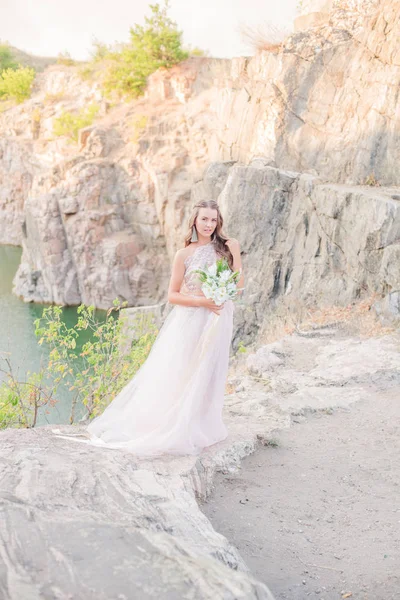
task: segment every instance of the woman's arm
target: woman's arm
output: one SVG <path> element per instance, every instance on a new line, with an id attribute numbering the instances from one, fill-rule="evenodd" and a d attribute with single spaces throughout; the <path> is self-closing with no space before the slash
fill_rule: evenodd
<path id="1" fill-rule="evenodd" d="M 242 265 L 239 242 L 235 238 L 231 238 L 227 240 L 226 244 L 231 252 L 233 259 L 233 271 L 240 271 L 241 275 L 237 285 L 238 288 L 242 288 L 244 285 L 244 276 L 243 272 Z M 240 295 L 243 292 L 239 292 Z"/>
<path id="2" fill-rule="evenodd" d="M 175 255 L 172 267 L 172 271 L 168 291 L 168 303 L 186 306 L 200 306 L 199 300 L 201 300 L 201 298 L 180 293 L 181 286 L 183 281 L 185 270 L 183 251 L 179 250 Z"/>
<path id="3" fill-rule="evenodd" d="M 208 299 L 204 296 L 193 296 L 180 293 L 181 286 L 183 281 L 185 271 L 184 258 L 184 253 L 180 249 L 176 254 L 173 263 L 168 293 L 168 303 L 192 307 L 202 307 L 207 308 L 216 314 L 219 314 L 223 307 L 217 305 L 210 299 Z"/>

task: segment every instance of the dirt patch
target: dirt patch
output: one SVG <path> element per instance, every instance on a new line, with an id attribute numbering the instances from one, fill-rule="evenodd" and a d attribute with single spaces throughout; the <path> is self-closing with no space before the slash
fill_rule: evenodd
<path id="1" fill-rule="evenodd" d="M 275 439 L 278 445 L 263 447 L 244 460 L 239 473 L 235 475 L 218 474 L 212 496 L 202 505 L 202 509 L 216 530 L 228 538 L 238 549 L 254 575 L 268 585 L 277 599 L 303 600 L 308 599 L 331 600 L 345 598 L 368 600 L 398 600 L 400 596 L 400 393 L 398 384 L 384 385 L 380 381 L 363 400 L 342 408 L 292 418 L 293 426 L 276 434 Z"/>

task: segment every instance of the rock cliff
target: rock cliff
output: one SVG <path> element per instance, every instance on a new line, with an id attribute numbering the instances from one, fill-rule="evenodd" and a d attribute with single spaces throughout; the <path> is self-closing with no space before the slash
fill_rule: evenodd
<path id="1" fill-rule="evenodd" d="M 22 262 L 15 281 L 15 292 L 28 300 L 74 304 L 82 301 L 106 308 L 116 295 L 135 306 L 163 301 L 174 251 L 182 244 L 185 224 L 193 201 L 203 197 L 218 197 L 226 215 L 229 233 L 241 241 L 247 280 L 244 302 L 252 309 L 241 308 L 239 328 L 247 337 L 260 328 L 267 312 L 280 302 L 288 302 L 293 310 L 301 303 L 345 303 L 369 293 L 384 296 L 399 289 L 399 169 L 399 111 L 400 55 L 397 41 L 400 30 L 400 1 L 385 0 L 378 5 L 372 0 L 366 3 L 324 3 L 324 19 L 287 37 L 279 51 L 258 53 L 254 58 L 239 58 L 231 61 L 202 58 L 191 59 L 169 71 L 160 71 L 150 76 L 146 96 L 141 100 L 109 108 L 95 81 L 81 80 L 75 67 L 52 66 L 39 76 L 34 97 L 23 105 L 4 112 L 0 118 L 2 136 L 0 153 L 1 211 L 0 241 L 23 244 Z M 102 108 L 94 125 L 81 131 L 79 146 L 52 136 L 53 119 L 64 110 L 73 110 L 96 101 Z"/>
<path id="2" fill-rule="evenodd" d="M 248 343 L 266 328 L 276 312 L 285 308 L 288 313 L 296 313 L 296 306 L 327 307 L 333 304 L 348 304 L 363 297 L 384 297 L 400 287 L 400 197 L 394 188 L 373 188 L 324 183 L 314 176 L 266 167 L 256 163 L 253 167 L 232 166 L 220 197 L 220 206 L 228 216 L 228 229 L 241 240 L 247 275 L 246 304 L 237 306 L 236 335 Z"/>

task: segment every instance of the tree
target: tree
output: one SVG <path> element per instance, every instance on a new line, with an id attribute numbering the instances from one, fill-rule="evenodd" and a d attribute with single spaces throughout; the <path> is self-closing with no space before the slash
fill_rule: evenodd
<path id="1" fill-rule="evenodd" d="M 182 32 L 178 30 L 177 25 L 168 15 L 169 1 L 165 0 L 163 8 L 159 4 L 149 5 L 153 15 L 145 18 L 145 26 L 136 25 L 130 29 L 130 41 L 121 51 L 109 54 L 112 61 L 104 82 L 106 91 L 110 92 L 115 89 L 137 98 L 143 93 L 148 76 L 161 67 L 169 68 L 187 58 L 190 54 L 182 48 Z"/>
<path id="2" fill-rule="evenodd" d="M 95 37 L 92 42 L 91 61 L 97 63 L 107 59 L 112 52 L 112 48 L 108 45 L 102 42 Z"/>
<path id="3" fill-rule="evenodd" d="M 150 5 L 153 15 L 149 18 L 145 18 L 146 27 L 138 25 L 130 29 L 131 39 L 131 50 L 136 56 L 138 63 L 146 64 L 148 69 L 155 70 L 160 67 L 168 68 L 187 57 L 187 52 L 183 51 L 181 42 L 182 34 L 177 28 L 177 24 L 168 17 L 169 1 L 166 0 L 163 8 L 158 4 Z"/>

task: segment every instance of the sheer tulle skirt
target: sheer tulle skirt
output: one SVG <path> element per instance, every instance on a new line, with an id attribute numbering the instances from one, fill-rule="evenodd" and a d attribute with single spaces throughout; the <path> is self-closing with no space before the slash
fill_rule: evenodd
<path id="1" fill-rule="evenodd" d="M 175 306 L 166 319 L 145 363 L 101 415 L 93 420 L 88 427 L 90 442 L 95 445 L 126 449 L 138 455 L 177 454 L 198 454 L 202 449 L 226 438 L 228 433 L 222 419 L 222 413 L 232 331 L 233 313 L 233 301 L 227 301 L 219 316 L 202 307 Z"/>

